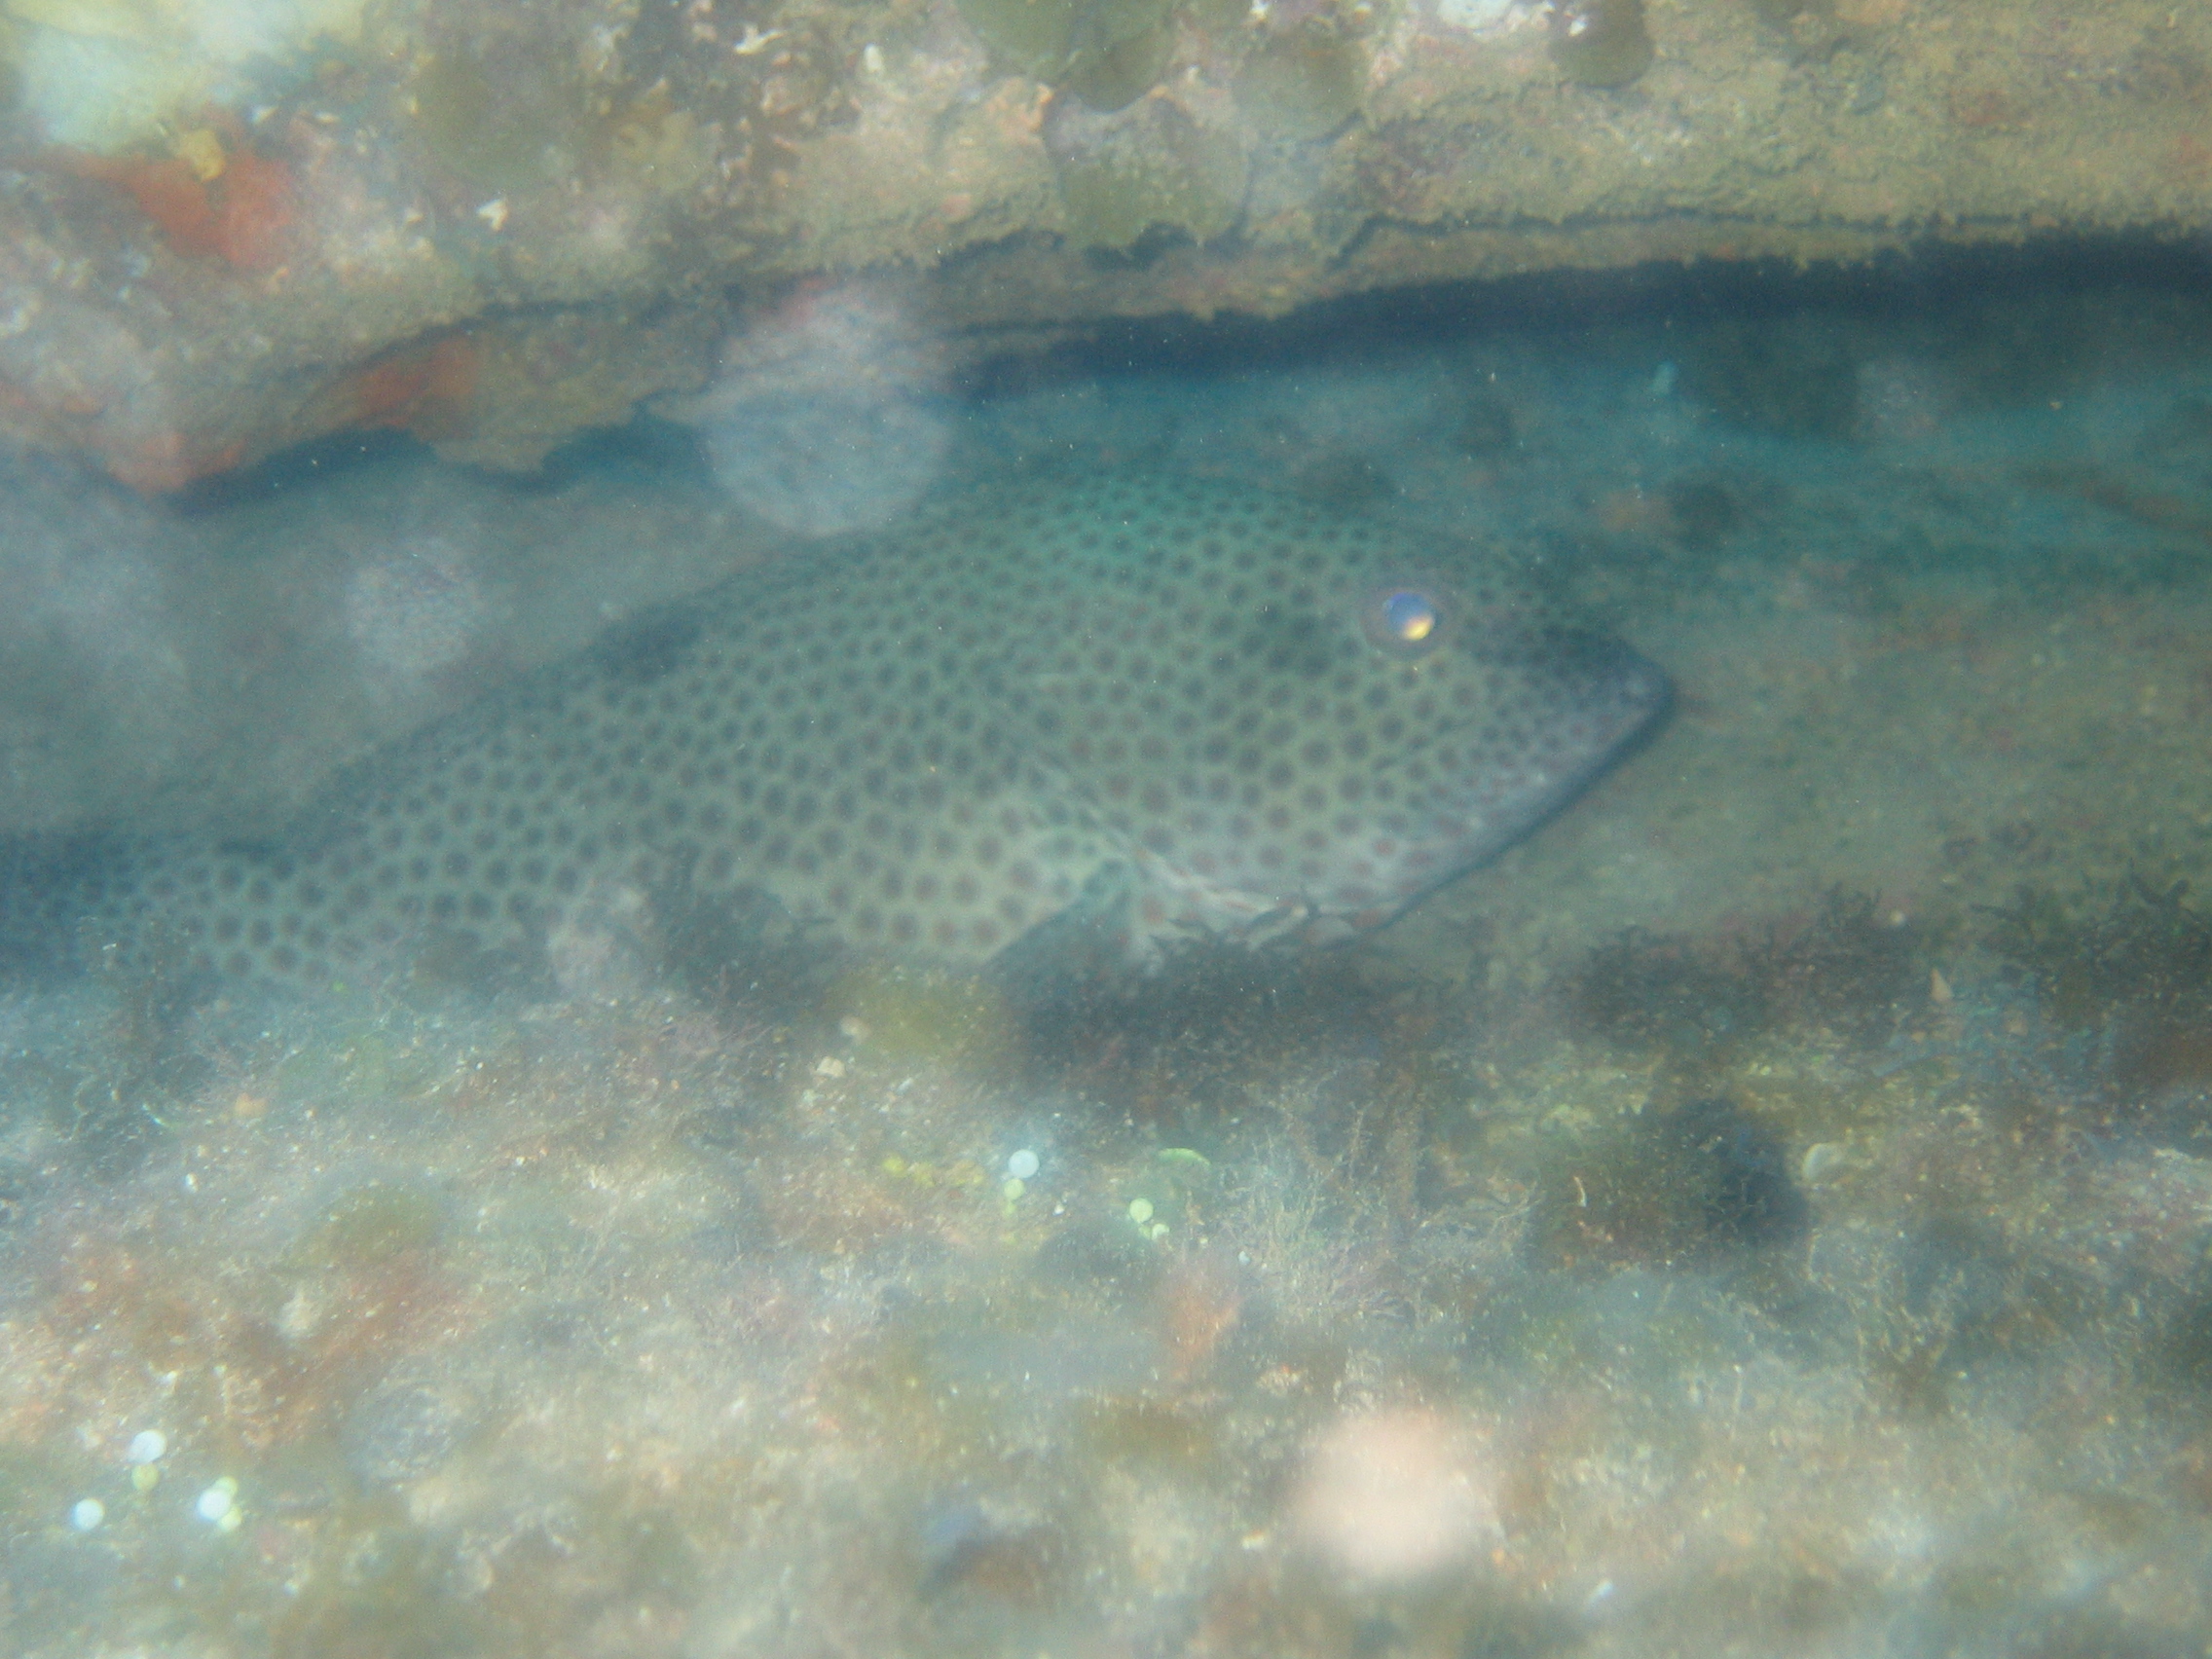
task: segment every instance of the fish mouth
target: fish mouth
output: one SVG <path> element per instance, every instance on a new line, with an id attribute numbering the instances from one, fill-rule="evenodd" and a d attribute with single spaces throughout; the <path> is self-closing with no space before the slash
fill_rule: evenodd
<path id="1" fill-rule="evenodd" d="M 1346 881 L 1303 909 L 1310 919 L 1345 933 L 1361 933 L 1386 922 L 1426 894 L 1490 862 L 1566 810 L 1605 773 L 1654 740 L 1672 714 L 1676 697 L 1672 680 L 1661 668 L 1618 640 L 1596 632 L 1554 630 L 1530 643 L 1528 661 L 1533 677 L 1560 705 L 1540 752 L 1504 775 L 1468 775 L 1393 844 L 1387 829 L 1372 850 L 1391 846 L 1391 858 L 1360 858 Z"/>
<path id="2" fill-rule="evenodd" d="M 1546 635 L 1544 648 L 1547 664 L 1565 680 L 1580 683 L 1599 717 L 1615 727 L 1611 741 L 1600 740 L 1583 780 L 1584 784 L 1653 740 L 1672 715 L 1676 695 L 1673 682 L 1662 668 L 1609 635 L 1565 630 Z"/>
<path id="3" fill-rule="evenodd" d="M 1567 807 L 1609 768 L 1652 739 L 1674 707 L 1674 686 L 1665 671 L 1616 639 L 1602 633 L 1556 629 L 1492 647 L 1498 660 L 1517 668 L 1531 701 L 1544 712 L 1506 748 L 1481 753 L 1482 721 L 1441 722 L 1429 741 L 1407 746 L 1394 759 L 1425 756 L 1433 782 L 1386 806 L 1373 801 L 1337 822 L 1325 845 L 1315 845 L 1301 868 L 1280 857 L 1258 865 L 1182 846 L 1134 839 L 1124 851 L 1131 887 L 1130 918 L 1138 956 L 1151 961 L 1171 940 L 1204 937 L 1255 946 L 1282 939 L 1314 945 L 1348 939 L 1384 925 L 1421 897 L 1487 863 Z"/>
<path id="4" fill-rule="evenodd" d="M 1531 677 L 1557 707 L 1544 735 L 1536 770 L 1517 791 L 1487 792 L 1469 778 L 1461 804 L 1482 829 L 1469 835 L 1438 882 L 1482 865 L 1563 812 L 1608 771 L 1651 743 L 1667 723 L 1675 705 L 1674 682 L 1659 666 L 1611 635 L 1573 629 L 1548 629 L 1530 641 L 1526 662 Z"/>

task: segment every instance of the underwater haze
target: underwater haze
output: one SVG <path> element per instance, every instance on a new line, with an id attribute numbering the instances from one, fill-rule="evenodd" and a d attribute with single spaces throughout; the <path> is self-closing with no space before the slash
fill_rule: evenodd
<path id="1" fill-rule="evenodd" d="M 642 416 L 516 478 L 458 466 L 398 436 L 335 441 L 173 496 L 136 495 L 49 453 L 0 453 L 0 1649 L 12 1659 L 811 1659 L 822 1656 L 1562 1659 L 1683 1654 L 2178 1659 L 2212 1652 L 2212 262 L 2192 243 L 2052 243 L 1831 269 L 1687 266 L 1374 295 L 1272 321 L 1129 325 L 1085 348 L 979 363 L 936 337 L 908 289 L 861 276 L 756 312 L 682 422 Z"/>

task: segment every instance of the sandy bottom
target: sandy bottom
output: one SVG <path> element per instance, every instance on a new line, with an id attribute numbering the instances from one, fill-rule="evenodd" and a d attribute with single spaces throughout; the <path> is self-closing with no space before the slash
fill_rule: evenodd
<path id="1" fill-rule="evenodd" d="M 1195 959 L 1155 982 L 1041 1005 L 1015 985 L 741 964 L 621 963 L 571 1001 L 411 979 L 307 1003 L 254 995 L 180 1010 L 158 987 L 96 981 L 0 999 L 0 1647 L 22 1656 L 892 1655 L 2203 1654 L 2212 1622 L 2212 927 L 2181 890 L 2212 862 L 2212 304 L 2114 278 L 1930 302 L 1661 306 L 1601 328 L 1310 332 L 1196 366 L 1053 375 L 943 407 L 942 487 L 1024 465 L 1159 464 L 1249 478 L 1519 552 L 1677 677 L 1673 725 L 1543 832 L 1356 948 L 1313 957 Z M 154 507 L 30 457 L 0 460 L 0 825 L 278 825 L 334 767 L 607 625 L 793 545 L 675 431 L 640 434 L 524 490 L 404 455 L 301 464 L 219 501 Z M 851 466 L 774 480 L 778 523 Z"/>

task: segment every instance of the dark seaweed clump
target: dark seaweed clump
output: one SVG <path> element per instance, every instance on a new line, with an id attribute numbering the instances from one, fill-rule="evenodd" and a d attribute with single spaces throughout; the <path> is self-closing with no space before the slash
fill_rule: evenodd
<path id="1" fill-rule="evenodd" d="M 1557 1267 L 1591 1264 L 1690 1265 L 1797 1239 L 1809 1224 L 1810 1212 L 1784 1142 L 1768 1124 L 1726 1098 L 1710 1098 L 1641 1115 L 1599 1135 L 1557 1163 L 1545 1176 L 1532 1242 L 1540 1262 Z"/>
<path id="2" fill-rule="evenodd" d="M 1822 1024 L 1859 1041 L 1880 1041 L 1892 1034 L 1903 1013 L 1916 1004 L 1928 982 L 1921 931 L 1906 919 L 1882 914 L 1872 895 L 1832 890 L 1807 926 L 1793 932 L 1774 931 L 1753 953 L 1755 969 L 1766 984 L 1773 1005 L 1790 1021 Z"/>
<path id="3" fill-rule="evenodd" d="M 1744 527 L 1747 515 L 1739 491 L 1725 478 L 1712 473 L 1697 473 L 1673 480 L 1665 487 L 1663 498 L 1674 538 L 1686 549 L 1708 550 L 1719 545 Z"/>
<path id="4" fill-rule="evenodd" d="M 2005 965 L 2004 973 L 2033 990 L 2046 1019 L 2064 1033 L 2091 1038 L 2100 1055 L 2096 1085 L 2111 1121 L 2159 1142 L 2202 1153 L 2212 1144 L 2212 921 L 2191 904 L 2186 882 L 2159 888 L 2136 876 L 2122 882 L 2102 906 L 2084 913 L 2046 890 L 2022 888 L 2012 903 L 1996 912 L 1986 943 Z"/>
<path id="5" fill-rule="evenodd" d="M 1269 955 L 1222 950 L 1194 952 L 1154 977 L 1133 983 L 1122 977 L 1069 986 L 1020 1007 L 1026 1074 L 1148 1124 L 1173 1143 L 1212 1145 L 1222 1126 L 1273 1089 L 1333 1078 L 1338 1087 L 1319 1088 L 1314 1110 L 1331 1119 L 1343 1114 L 1324 1103 L 1344 1093 L 1343 1113 L 1355 1113 L 1373 1098 L 1405 1103 L 1409 1109 L 1464 1097 L 1467 1088 L 1449 1062 L 1449 1032 L 1465 1024 L 1432 997 L 1364 973 L 1361 957 L 1346 951 Z"/>
<path id="6" fill-rule="evenodd" d="M 1637 1052 L 1660 1051 L 1683 1065 L 1716 1064 L 1747 1039 L 1792 1027 L 1822 1027 L 1856 1043 L 1878 1044 L 1891 1036 L 1927 986 L 1919 929 L 1880 914 L 1871 896 L 1835 890 L 1802 927 L 1777 927 L 1758 939 L 1714 941 L 1630 930 L 1596 947 L 1565 979 L 1565 1004 L 1570 1029 Z"/>
<path id="7" fill-rule="evenodd" d="M 1744 1038 L 1768 1029 L 1771 1014 L 1766 988 L 1737 953 L 1707 950 L 1687 939 L 1632 929 L 1594 948 L 1567 979 L 1566 998 L 1569 1022 L 1577 1031 L 1636 1051 L 1663 1051 L 1684 1058 L 1713 1058 Z"/>

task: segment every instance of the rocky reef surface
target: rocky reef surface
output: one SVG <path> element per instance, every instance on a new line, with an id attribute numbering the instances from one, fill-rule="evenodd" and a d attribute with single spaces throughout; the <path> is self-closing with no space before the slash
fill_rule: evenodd
<path id="1" fill-rule="evenodd" d="M 1280 314 L 1316 299 L 1436 279 L 1707 256 L 1857 257 L 1918 238 L 2015 239 L 2047 229 L 2187 228 L 2200 221 L 2212 151 L 2200 135 L 2212 69 L 2212 17 L 2160 4 L 1976 0 L 554 0 L 525 8 L 485 0 L 205 0 L 165 7 L 113 0 L 10 0 L 0 11 L 0 430 L 92 458 L 135 488 L 170 490 L 337 429 L 403 427 L 455 459 L 516 469 L 658 397 L 676 412 L 816 283 L 864 271 L 902 279 L 906 327 L 956 369 L 1140 315 Z"/>

